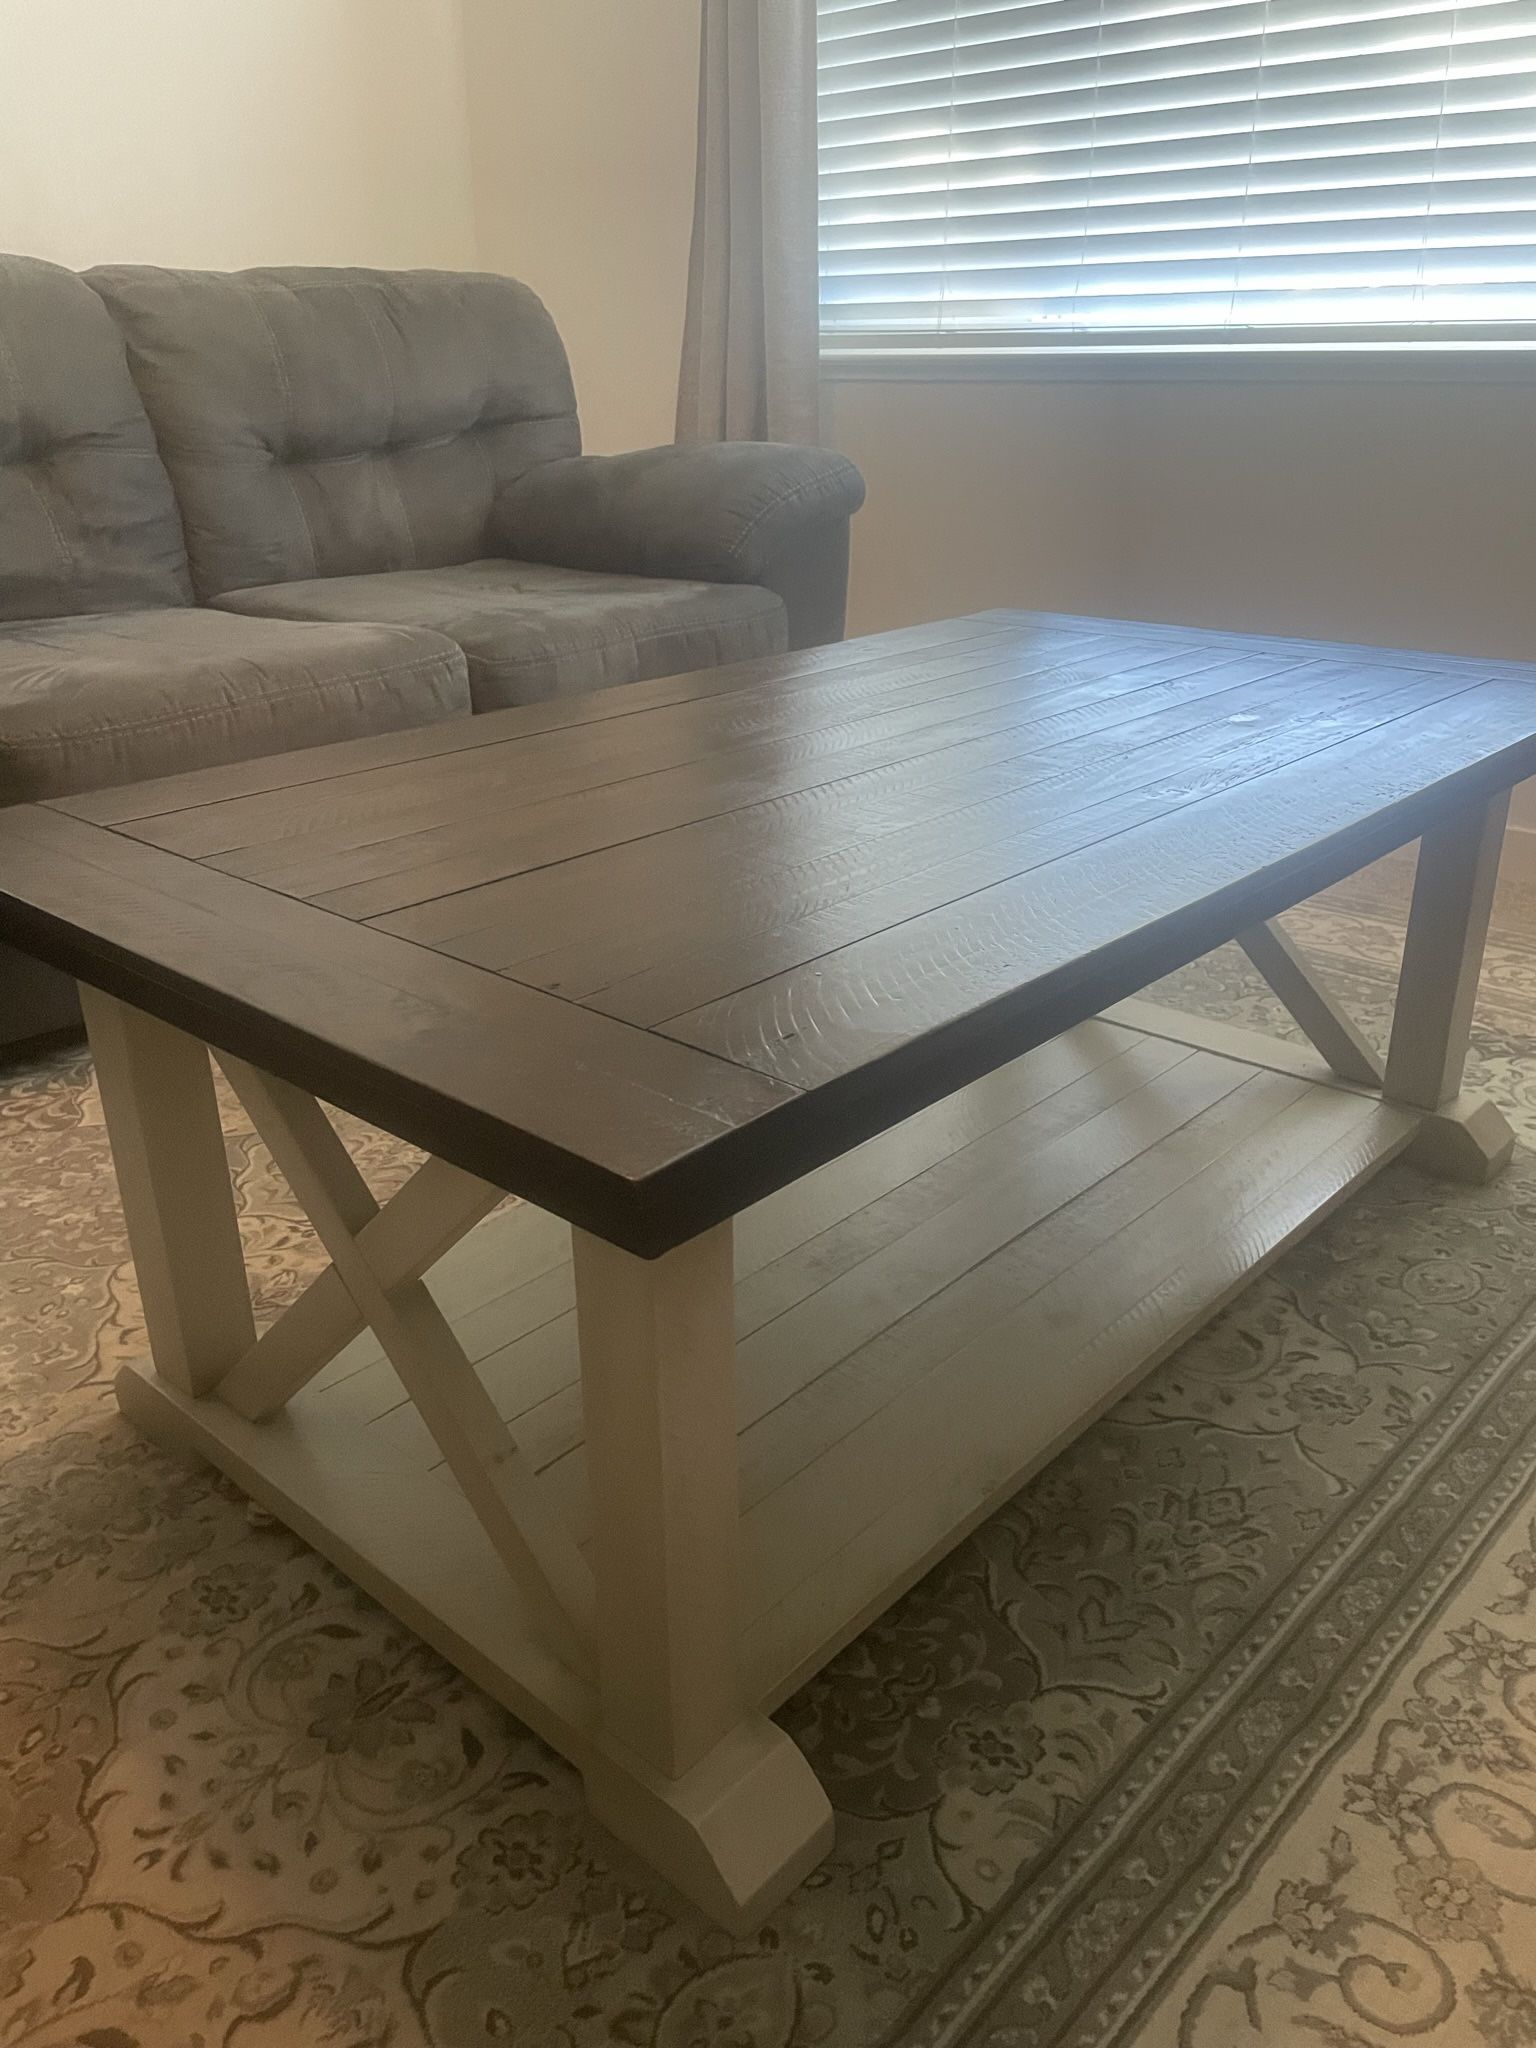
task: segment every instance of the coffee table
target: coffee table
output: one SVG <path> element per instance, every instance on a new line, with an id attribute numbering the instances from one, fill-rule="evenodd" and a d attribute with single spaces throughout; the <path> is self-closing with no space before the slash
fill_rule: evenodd
<path id="1" fill-rule="evenodd" d="M 1498 1111 L 1459 1090 L 1509 786 L 1536 770 L 1536 668 L 1000 611 L 816 651 L 0 813 L 0 935 L 80 978 L 154 1358 L 121 1371 L 121 1407 L 145 1431 L 211 1459 L 578 1765 L 594 1812 L 703 1908 L 736 1929 L 757 1922 L 830 1847 L 829 1803 L 771 1708 L 1299 1233 L 1396 1154 L 1469 1179 L 1496 1171 L 1513 1142 Z M 1422 845 L 1392 1043 L 1381 1061 L 1273 919 L 1289 906 L 1415 837 Z M 210 1046 L 334 1262 L 270 1328 L 255 1333 L 207 1053 Z M 1157 977 L 1236 937 L 1310 1042 L 1276 1042 L 1159 1008 L 1137 994 Z M 319 1104 L 349 1109 L 430 1155 L 380 1207 Z"/>

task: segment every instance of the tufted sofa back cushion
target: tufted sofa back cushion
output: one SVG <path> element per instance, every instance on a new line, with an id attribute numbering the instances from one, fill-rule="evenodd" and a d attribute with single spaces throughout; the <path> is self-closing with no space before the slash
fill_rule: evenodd
<path id="1" fill-rule="evenodd" d="M 170 483 L 127 365 L 120 335 L 95 294 L 71 271 L 28 257 L 0 254 L 0 620 L 26 620 L 120 609 L 187 604 L 191 593 L 179 518 Z"/>
<path id="2" fill-rule="evenodd" d="M 485 555 L 495 496 L 533 464 L 580 451 L 574 394 L 559 334 L 536 295 L 511 279 L 479 274 L 300 268 L 221 273 L 118 266 L 86 274 L 123 331 L 135 379 L 176 487 L 196 588 L 204 600 L 239 587 L 456 564 Z"/>

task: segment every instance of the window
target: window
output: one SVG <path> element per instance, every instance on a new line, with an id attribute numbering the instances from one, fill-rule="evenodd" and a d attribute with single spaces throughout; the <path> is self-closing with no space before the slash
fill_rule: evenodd
<path id="1" fill-rule="evenodd" d="M 1165 8 L 1147 0 L 819 0 L 822 327 L 827 348 L 1270 342 L 1536 340 L 1536 0 L 1466 0 L 1458 6 L 1386 5 L 1380 0 L 1238 0 Z"/>

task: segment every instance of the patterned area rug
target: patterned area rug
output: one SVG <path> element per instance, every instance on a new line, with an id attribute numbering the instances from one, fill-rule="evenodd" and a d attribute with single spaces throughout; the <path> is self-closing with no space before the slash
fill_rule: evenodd
<path id="1" fill-rule="evenodd" d="M 574 1773 L 223 1482 L 140 1443 L 113 1409 L 111 1372 L 144 1344 L 88 1063 L 72 1052 L 0 1078 L 0 2041 L 7 2048 L 469 2048 L 486 2041 L 540 2048 L 808 2048 L 815 2042 L 909 2048 L 1388 2048 L 1533 2048 L 1536 2024 L 1536 1159 L 1485 1191 L 1448 1188 L 1393 1168 L 1122 1403 L 783 1710 L 839 1810 L 836 1853 L 753 1941 L 714 1932 L 586 1820 Z M 1474 1076 L 1536 1140 L 1536 905 L 1507 899 L 1484 983 Z M 1402 873 L 1391 868 L 1304 912 L 1296 926 L 1362 1019 L 1380 1029 L 1390 1001 Z M 290 1300 L 319 1259 L 260 1148 L 231 1109 L 228 1140 L 263 1311 Z M 1272 1008 L 1237 956 L 1217 955 L 1173 979 L 1166 999 L 1272 1029 Z M 408 1157 L 389 1140 L 355 1132 L 376 1185 L 398 1182 Z"/>

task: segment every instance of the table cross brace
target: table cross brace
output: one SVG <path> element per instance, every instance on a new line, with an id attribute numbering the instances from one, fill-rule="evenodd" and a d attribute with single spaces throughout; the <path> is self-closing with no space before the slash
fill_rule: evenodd
<path id="1" fill-rule="evenodd" d="M 1383 1069 L 1380 1060 L 1351 1017 L 1318 979 L 1315 967 L 1277 922 L 1272 920 L 1240 933 L 1237 944 L 1330 1068 L 1339 1078 L 1371 1089 L 1383 1086 Z"/>
<path id="2" fill-rule="evenodd" d="M 218 1399 L 249 1421 L 266 1421 L 275 1415 L 368 1326 L 334 1264 L 318 1275 L 217 1384 Z M 431 1156 L 357 1234 L 357 1242 L 385 1291 L 422 1276 L 506 1198 L 503 1191 Z"/>
<path id="3" fill-rule="evenodd" d="M 578 1673 L 591 1674 L 594 1597 L 590 1568 L 544 1496 L 538 1476 L 520 1451 L 446 1318 L 418 1274 L 444 1249 L 440 1230 L 434 1240 L 375 1263 L 381 1247 L 399 1236 L 400 1209 L 381 1210 L 317 1099 L 226 1054 L 218 1058 L 231 1086 L 314 1227 L 359 1318 L 370 1326 L 499 1557 L 542 1621 L 553 1644 Z M 461 1214 L 482 1198 L 463 1188 Z M 420 1192 L 403 1213 L 414 1213 L 424 1200 Z M 429 1196 L 437 1177 L 422 1185 Z"/>

